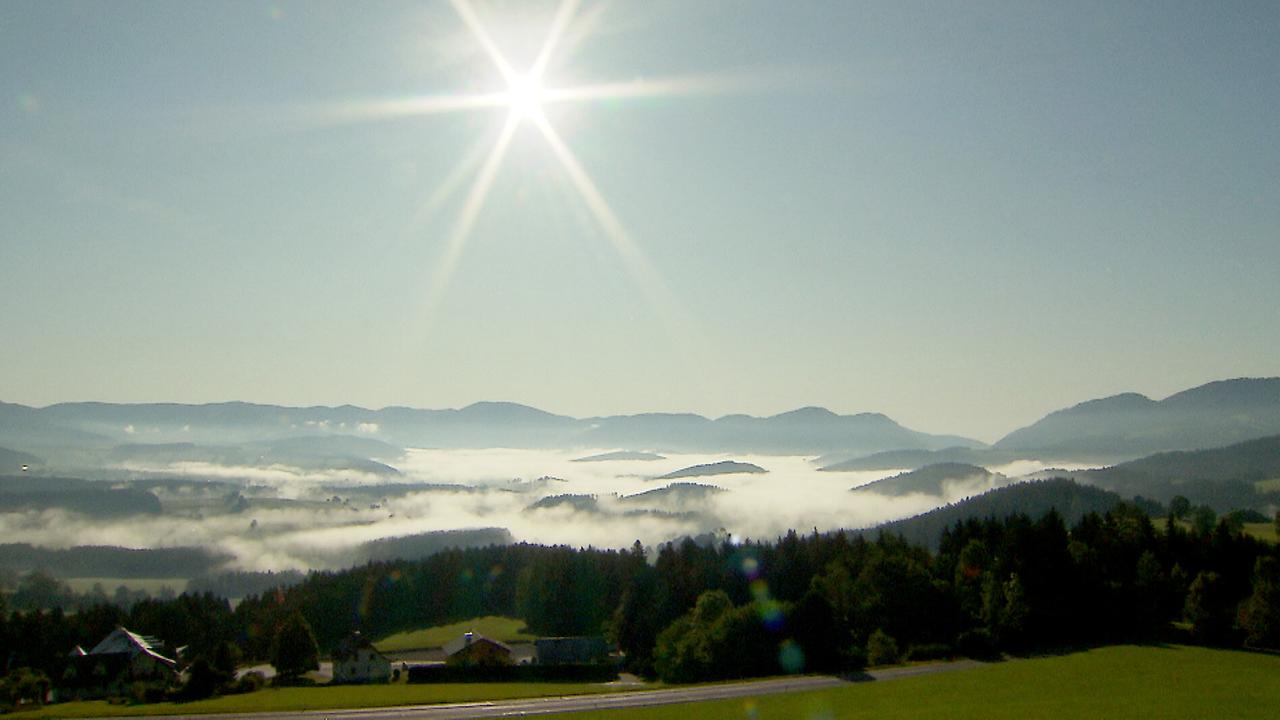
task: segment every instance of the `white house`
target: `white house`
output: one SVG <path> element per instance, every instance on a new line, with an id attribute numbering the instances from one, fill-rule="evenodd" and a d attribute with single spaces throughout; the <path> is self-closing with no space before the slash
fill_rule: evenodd
<path id="1" fill-rule="evenodd" d="M 392 675 L 391 662 L 377 650 L 369 640 L 357 631 L 339 643 L 333 654 L 333 683 L 386 683 Z"/>

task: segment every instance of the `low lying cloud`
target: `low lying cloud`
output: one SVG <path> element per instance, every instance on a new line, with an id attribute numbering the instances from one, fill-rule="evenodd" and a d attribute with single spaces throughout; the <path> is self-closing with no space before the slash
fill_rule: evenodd
<path id="1" fill-rule="evenodd" d="M 91 543 L 132 547 L 201 546 L 230 553 L 242 569 L 273 570 L 340 567 L 350 564 L 352 550 L 366 541 L 437 531 L 492 527 L 506 528 L 517 540 L 541 543 L 623 548 L 638 540 L 649 546 L 679 537 L 723 530 L 738 539 L 771 539 L 792 529 L 803 532 L 866 527 L 923 512 L 990 488 L 986 478 L 948 482 L 940 495 L 911 494 L 892 497 L 868 491 L 851 493 L 849 488 L 894 475 L 896 471 L 818 472 L 807 457 L 784 456 L 682 454 L 655 461 L 572 462 L 576 458 L 605 450 L 551 451 L 500 449 L 468 450 L 409 450 L 397 464 L 401 475 L 387 476 L 348 470 L 307 470 L 286 465 L 245 467 L 196 462 L 124 465 L 121 469 L 136 476 L 219 480 L 216 485 L 194 483 L 156 490 L 166 513 L 156 517 L 96 521 L 63 510 L 0 514 L 0 542 L 27 542 L 56 548 Z M 654 477 L 683 468 L 728 459 L 752 463 L 769 472 L 687 478 L 682 481 L 724 489 L 718 493 L 690 493 L 679 499 L 636 498 L 637 494 L 671 485 Z M 531 508 L 538 500 L 557 495 L 595 496 L 596 503 Z M 1012 477 L 1044 469 L 1044 464 L 1025 462 L 991 470 Z"/>

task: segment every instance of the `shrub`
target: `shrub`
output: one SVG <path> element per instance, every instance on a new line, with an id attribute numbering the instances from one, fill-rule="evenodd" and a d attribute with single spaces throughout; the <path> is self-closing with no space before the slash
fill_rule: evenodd
<path id="1" fill-rule="evenodd" d="M 251 671 L 240 677 L 233 687 L 233 691 L 241 694 L 255 692 L 266 686 L 267 682 L 264 674 L 258 671 Z"/>
<path id="2" fill-rule="evenodd" d="M 998 656 L 998 651 L 994 638 L 987 628 L 978 628 L 962 633 L 957 639 L 957 649 L 960 654 L 970 658 L 981 659 L 993 658 Z"/>
<path id="3" fill-rule="evenodd" d="M 878 629 L 869 636 L 867 644 L 867 656 L 869 664 L 873 666 L 894 664 L 900 661 L 900 652 L 896 641 L 882 630 Z"/>
<path id="4" fill-rule="evenodd" d="M 905 657 L 910 660 L 929 660 L 948 659 L 954 655 L 953 648 L 949 645 L 941 643 L 929 643 L 909 646 Z"/>

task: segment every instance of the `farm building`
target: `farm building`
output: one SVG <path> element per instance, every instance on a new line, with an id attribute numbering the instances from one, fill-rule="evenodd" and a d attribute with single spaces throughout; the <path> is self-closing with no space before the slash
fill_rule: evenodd
<path id="1" fill-rule="evenodd" d="M 599 636 L 584 636 L 582 637 L 558 637 L 540 638 L 535 640 L 535 661 L 541 665 L 586 664 L 606 663 L 609 653 L 609 647 L 604 638 Z"/>
<path id="2" fill-rule="evenodd" d="M 504 643 L 468 631 L 460 637 L 446 644 L 443 649 L 446 655 L 446 664 L 465 667 L 509 665 L 514 664 L 512 649 Z"/>
<path id="3" fill-rule="evenodd" d="M 390 661 L 375 648 L 371 641 L 356 631 L 339 643 L 332 654 L 333 666 L 333 683 L 386 683 L 392 674 Z"/>
<path id="4" fill-rule="evenodd" d="M 57 700 L 90 699 L 125 695 L 137 687 L 153 691 L 162 691 L 179 681 L 175 661 L 155 651 L 155 640 L 119 627 L 86 653 L 79 645 L 69 654 L 65 668 L 56 686 Z"/>

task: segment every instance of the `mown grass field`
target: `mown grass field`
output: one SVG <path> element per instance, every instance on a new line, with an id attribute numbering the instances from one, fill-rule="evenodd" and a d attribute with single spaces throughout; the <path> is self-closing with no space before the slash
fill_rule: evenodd
<path id="1" fill-rule="evenodd" d="M 1280 478 L 1274 478 L 1255 482 L 1256 489 L 1260 492 L 1269 492 L 1280 491 Z"/>
<path id="2" fill-rule="evenodd" d="M 1116 646 L 1063 656 L 1003 662 L 971 670 L 885 681 L 853 684 L 847 687 L 803 693 L 652 708 L 543 716 L 565 720 L 750 720 L 783 719 L 812 720 L 945 718 L 959 720 L 1122 718 L 1275 718 L 1280 709 L 1280 656 L 1176 646 L 1166 647 Z"/>
<path id="3" fill-rule="evenodd" d="M 395 683 L 385 685 L 270 688 L 244 695 L 235 695 L 186 703 L 163 703 L 132 705 L 112 705 L 103 700 L 55 704 L 41 709 L 12 714 L 13 718 L 79 718 L 136 715 L 182 715 L 216 713 L 271 712 L 362 708 L 480 701 L 611 692 L 618 688 L 582 683 L 489 683 L 422 685 Z"/>
<path id="4" fill-rule="evenodd" d="M 1244 523 L 1242 529 L 1245 534 L 1260 540 L 1276 543 L 1280 543 L 1280 538 L 1277 534 L 1274 522 L 1266 522 L 1262 523 Z M 1187 520 L 1179 520 L 1178 524 L 1184 531 L 1192 531 L 1194 527 L 1193 523 Z M 1153 523 L 1158 527 L 1163 529 L 1165 518 L 1153 518 Z"/>
<path id="5" fill-rule="evenodd" d="M 90 592 L 95 584 L 100 584 L 106 594 L 111 595 L 118 587 L 122 585 L 133 591 L 144 590 L 154 596 L 159 594 L 163 588 L 168 588 L 176 594 L 183 592 L 187 586 L 188 582 L 187 578 L 130 578 L 108 577 L 90 577 L 86 578 L 70 578 L 63 581 L 77 593 L 85 593 Z"/>
<path id="6" fill-rule="evenodd" d="M 1249 535 L 1258 539 L 1275 543 L 1280 541 L 1280 537 L 1277 536 L 1275 524 L 1274 522 L 1267 523 L 1244 523 L 1244 532 Z"/>
<path id="7" fill-rule="evenodd" d="M 497 616 L 487 616 L 448 625 L 439 626 L 408 632 L 396 634 L 374 643 L 381 653 L 429 648 L 437 648 L 469 631 L 503 642 L 531 642 L 536 636 L 522 632 L 525 625 L 524 620 Z"/>

